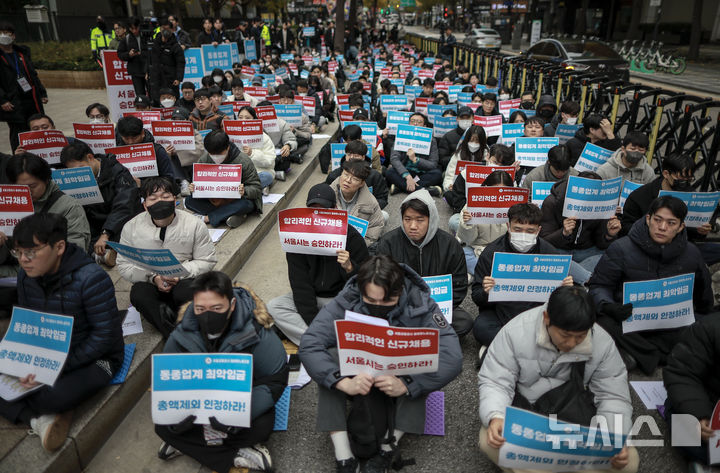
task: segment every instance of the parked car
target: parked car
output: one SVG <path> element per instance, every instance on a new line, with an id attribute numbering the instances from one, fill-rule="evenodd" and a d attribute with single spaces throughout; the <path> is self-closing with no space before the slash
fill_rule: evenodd
<path id="1" fill-rule="evenodd" d="M 540 40 L 520 55 L 533 59 L 553 62 L 570 69 L 605 74 L 612 79 L 629 80 L 629 63 L 610 46 L 603 42 L 595 40 L 569 39 L 560 39 L 549 38 Z"/>
<path id="2" fill-rule="evenodd" d="M 493 29 L 489 28 L 475 28 L 467 35 L 463 41 L 464 44 L 481 48 L 499 50 L 502 42 L 499 33 Z"/>

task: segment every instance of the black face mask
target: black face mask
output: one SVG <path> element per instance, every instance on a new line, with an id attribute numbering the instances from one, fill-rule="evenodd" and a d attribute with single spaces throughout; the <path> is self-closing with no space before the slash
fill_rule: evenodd
<path id="1" fill-rule="evenodd" d="M 539 116 L 546 119 L 550 119 L 552 118 L 554 114 L 552 110 L 546 109 L 542 110 L 541 109 L 538 113 Z"/>
<path id="2" fill-rule="evenodd" d="M 223 312 L 206 311 L 196 315 L 201 331 L 206 335 L 216 335 L 223 332 L 227 324 L 228 320 L 227 316 L 230 310 Z"/>
<path id="3" fill-rule="evenodd" d="M 644 157 L 644 154 L 640 152 L 634 151 L 626 151 L 625 154 L 625 160 L 630 164 L 635 165 L 639 163 Z"/>
<path id="4" fill-rule="evenodd" d="M 674 179 L 674 181 L 671 187 L 672 190 L 682 192 L 691 192 L 692 190 L 691 180 L 682 180 Z"/>
<path id="5" fill-rule="evenodd" d="M 520 108 L 522 109 L 531 110 L 529 109 L 534 109 L 534 102 L 530 101 L 525 101 L 520 104 Z"/>
<path id="6" fill-rule="evenodd" d="M 368 309 L 370 316 L 386 319 L 388 314 L 397 306 L 393 305 L 389 306 L 364 303 Z"/>
<path id="7" fill-rule="evenodd" d="M 175 201 L 159 201 L 153 205 L 147 207 L 147 211 L 148 211 L 152 219 L 157 220 L 161 220 L 171 217 L 175 212 Z"/>

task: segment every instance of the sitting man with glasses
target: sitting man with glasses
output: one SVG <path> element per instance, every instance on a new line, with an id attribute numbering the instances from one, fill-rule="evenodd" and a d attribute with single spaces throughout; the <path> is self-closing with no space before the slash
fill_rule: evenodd
<path id="1" fill-rule="evenodd" d="M 0 415 L 11 422 L 30 426 L 35 434 L 39 436 L 43 447 L 50 452 L 59 448 L 66 441 L 72 410 L 82 402 L 110 383 L 123 362 L 124 348 L 121 317 L 118 312 L 113 283 L 107 273 L 98 266 L 83 249 L 68 241 L 67 221 L 63 216 L 52 213 L 38 213 L 23 218 L 13 230 L 14 249 L 10 250 L 21 266 L 17 281 L 19 307 L 74 317 L 72 335 L 67 359 L 53 387 L 35 382 L 35 375 L 30 374 L 18 380 L 24 389 L 38 388 L 24 397 L 11 401 L 0 398 Z"/>

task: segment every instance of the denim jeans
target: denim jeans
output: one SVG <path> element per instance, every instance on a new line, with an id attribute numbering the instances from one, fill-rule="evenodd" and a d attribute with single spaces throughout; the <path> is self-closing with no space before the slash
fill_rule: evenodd
<path id="1" fill-rule="evenodd" d="M 474 250 L 472 246 L 463 246 L 463 250 L 467 266 L 467 270 L 469 274 L 474 274 L 476 263 L 477 265 L 478 258 L 475 254 Z"/>
<path id="2" fill-rule="evenodd" d="M 261 171 L 257 173 L 261 183 L 261 187 L 264 188 L 269 187 L 273 182 L 274 178 L 272 173 L 264 171 Z"/>
<path id="3" fill-rule="evenodd" d="M 216 227 L 222 225 L 230 216 L 247 214 L 255 210 L 255 204 L 251 201 L 245 198 L 235 199 L 221 206 L 214 206 L 209 199 L 201 198 L 197 199 L 190 196 L 185 199 L 185 207 L 189 210 L 202 215 L 207 215 L 211 226 Z"/>

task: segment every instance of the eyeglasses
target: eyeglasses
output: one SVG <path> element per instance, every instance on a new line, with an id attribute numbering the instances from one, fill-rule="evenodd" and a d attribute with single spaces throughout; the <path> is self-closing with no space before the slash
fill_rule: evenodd
<path id="1" fill-rule="evenodd" d="M 15 258 L 19 260 L 24 256 L 26 258 L 31 261 L 37 256 L 37 252 L 47 246 L 49 246 L 47 243 L 38 247 L 32 249 L 26 250 L 11 249 L 10 254 Z"/>
<path id="2" fill-rule="evenodd" d="M 363 181 L 359 178 L 347 173 L 343 172 L 341 175 L 341 178 L 353 184 L 357 184 Z"/>

